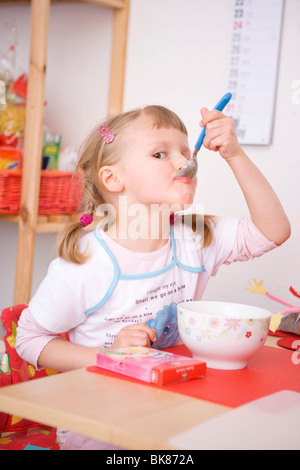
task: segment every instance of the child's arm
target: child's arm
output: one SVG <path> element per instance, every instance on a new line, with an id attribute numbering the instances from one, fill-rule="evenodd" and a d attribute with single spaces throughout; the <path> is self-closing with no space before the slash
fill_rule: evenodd
<path id="1" fill-rule="evenodd" d="M 96 364 L 96 353 L 100 348 L 94 348 L 78 345 L 67 341 L 59 337 L 55 337 L 45 346 L 40 355 L 38 361 L 39 367 L 46 367 L 53 370 L 57 370 L 63 372 L 85 367 Z M 134 346 L 139 346 L 150 347 L 150 341 L 155 341 L 155 330 L 142 323 L 141 323 L 128 326 L 121 329 L 111 348 L 122 348 Z"/>
<path id="2" fill-rule="evenodd" d="M 226 160 L 233 172 L 242 190 L 253 221 L 260 231 L 270 240 L 279 245 L 289 238 L 291 230 L 289 221 L 279 200 L 271 186 L 267 180 L 256 166 L 248 157 L 241 147 L 237 139 L 234 127 L 233 121 L 220 112 L 215 110 L 210 112 L 205 108 L 201 108 L 202 120 L 200 125 L 206 126 L 206 135 L 203 144 L 208 150 L 219 151 L 220 155 Z"/>
<path id="3" fill-rule="evenodd" d="M 59 337 L 55 337 L 45 346 L 40 355 L 38 361 L 38 366 L 42 368 L 46 368 L 62 372 L 64 372 L 86 367 L 88 366 L 95 365 L 96 361 L 96 354 L 99 348 L 94 348 L 78 345 L 65 340 Z"/>
<path id="4" fill-rule="evenodd" d="M 96 361 L 96 352 L 103 346 L 95 347 L 88 347 L 72 343 L 58 336 L 54 333 L 42 327 L 34 318 L 29 309 L 24 309 L 18 323 L 16 342 L 16 349 L 18 354 L 28 362 L 36 366 L 63 372 L 94 365 Z M 144 324 L 141 323 L 132 325 L 121 329 L 112 347 L 143 346 L 149 346 L 151 341 L 155 341 L 155 330 Z"/>
<path id="5" fill-rule="evenodd" d="M 95 364 L 97 348 L 87 348 L 76 345 L 58 336 L 54 333 L 42 327 L 35 319 L 28 308 L 23 311 L 18 323 L 16 341 L 15 347 L 18 355 L 30 363 L 37 367 L 46 368 L 62 372 L 80 368 Z"/>

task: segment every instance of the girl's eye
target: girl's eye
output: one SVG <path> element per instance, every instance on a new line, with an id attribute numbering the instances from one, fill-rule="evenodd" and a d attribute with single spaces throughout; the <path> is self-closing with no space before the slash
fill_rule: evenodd
<path id="1" fill-rule="evenodd" d="M 162 152 L 158 152 L 153 155 L 153 156 L 158 159 L 161 159 L 166 158 L 167 154 L 166 156 L 166 153 Z"/>

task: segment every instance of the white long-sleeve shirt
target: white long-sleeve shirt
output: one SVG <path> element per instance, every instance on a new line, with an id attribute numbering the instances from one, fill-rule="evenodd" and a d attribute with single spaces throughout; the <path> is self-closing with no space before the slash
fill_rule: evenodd
<path id="1" fill-rule="evenodd" d="M 82 266 L 57 258 L 51 263 L 48 273 L 20 318 L 17 331 L 16 349 L 19 355 L 37 367 L 38 358 L 45 345 L 62 332 L 68 332 L 71 342 L 87 346 L 103 348 L 110 347 L 121 328 L 133 323 L 146 322 L 157 315 L 164 308 L 174 309 L 179 302 L 194 300 L 200 300 L 210 277 L 216 274 L 221 265 L 239 261 L 245 261 L 263 254 L 275 248 L 275 244 L 267 239 L 256 227 L 250 218 L 230 219 L 216 218 L 216 222 L 213 226 L 213 242 L 206 248 L 202 249 L 202 235 L 193 233 L 190 228 L 179 223 L 175 224 L 168 242 L 159 250 L 152 252 L 137 252 L 128 250 L 111 239 L 100 229 L 86 235 L 81 240 L 81 249 L 88 247 L 90 258 Z"/>

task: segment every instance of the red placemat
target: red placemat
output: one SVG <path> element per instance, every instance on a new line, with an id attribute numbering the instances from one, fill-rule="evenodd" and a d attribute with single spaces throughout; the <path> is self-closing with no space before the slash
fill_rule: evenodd
<path id="1" fill-rule="evenodd" d="M 265 346 L 250 360 L 247 368 L 241 370 L 231 371 L 227 371 L 212 369 L 208 368 L 206 376 L 202 378 L 176 384 L 171 384 L 160 387 L 166 390 L 209 401 L 231 407 L 237 407 L 264 396 L 283 390 L 291 390 L 300 392 L 300 351 L 291 351 Z M 133 379 L 95 367 L 90 367 L 88 370 L 109 376 L 116 377 L 122 380 L 127 380 L 157 388 L 157 385 L 150 384 Z M 166 351 L 187 356 L 191 356 L 190 352 L 184 345 L 166 349 Z"/>

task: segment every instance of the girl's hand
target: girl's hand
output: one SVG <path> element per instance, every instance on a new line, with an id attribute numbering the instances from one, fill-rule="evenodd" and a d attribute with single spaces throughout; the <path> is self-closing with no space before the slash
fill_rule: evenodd
<path id="1" fill-rule="evenodd" d="M 110 349 L 142 346 L 140 347 L 150 347 L 150 343 L 156 341 L 156 330 L 143 323 L 136 324 L 130 325 L 121 329 L 118 335 Z"/>
<path id="2" fill-rule="evenodd" d="M 202 119 L 200 123 L 202 127 L 206 126 L 206 132 L 203 144 L 205 148 L 214 151 L 219 151 L 220 155 L 226 160 L 229 160 L 243 153 L 242 149 L 237 139 L 234 126 L 233 120 L 224 115 L 222 112 L 215 110 L 210 111 L 206 108 L 202 108 L 201 111 Z"/>

